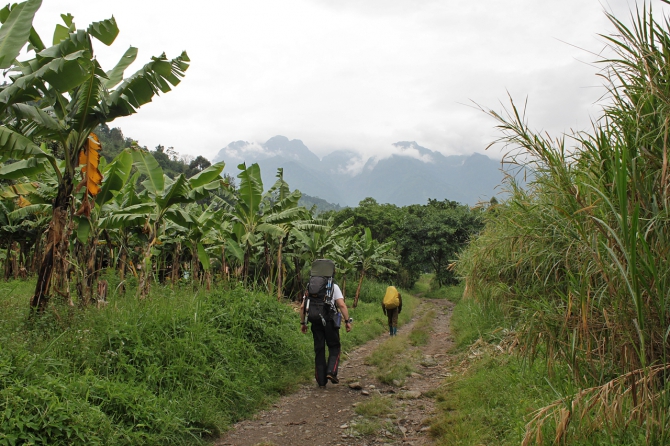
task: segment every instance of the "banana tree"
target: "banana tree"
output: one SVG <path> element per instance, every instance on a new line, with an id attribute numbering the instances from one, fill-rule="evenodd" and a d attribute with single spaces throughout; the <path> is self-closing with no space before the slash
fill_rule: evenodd
<path id="1" fill-rule="evenodd" d="M 21 161 L 13 163 L 4 165 L 0 162 L 0 179 L 6 184 L 0 188 L 0 204 L 2 208 L 0 222 L 0 243 L 13 243 L 9 240 L 17 241 L 16 233 L 23 233 L 21 248 L 26 261 L 23 266 L 26 273 L 34 272 L 36 255 L 39 251 L 41 236 L 49 221 L 46 215 L 51 213 L 51 202 L 55 191 L 50 176 L 44 174 L 43 165 L 36 162 L 32 167 Z M 36 246 L 33 252 L 32 261 L 28 265 L 27 258 L 32 245 Z"/>
<path id="2" fill-rule="evenodd" d="M 46 308 L 52 275 L 55 266 L 59 274 L 64 274 L 69 241 L 66 229 L 73 211 L 72 200 L 76 170 L 82 162 L 89 162 L 92 142 L 91 131 L 100 124 L 109 122 L 119 117 L 131 115 L 160 92 L 167 92 L 180 81 L 190 62 L 185 52 L 170 61 L 163 55 L 156 57 L 133 75 L 124 79 L 124 71 L 137 57 L 137 48 L 129 48 L 115 67 L 105 73 L 94 55 L 92 38 L 110 46 L 118 34 L 118 29 L 114 18 L 93 23 L 87 29 L 77 29 L 71 15 L 61 15 L 66 26 L 58 25 L 55 31 L 52 46 L 46 47 L 32 26 L 34 15 L 41 4 L 41 0 L 28 1 L 0 9 L 0 67 L 11 71 L 10 82 L 0 86 L 0 162 L 8 159 L 27 160 L 34 158 L 52 164 L 58 178 L 58 192 L 53 204 L 53 214 L 35 291 L 30 303 L 31 308 L 41 313 Z M 54 155 L 34 142 L 37 138 L 56 142 L 65 164 L 60 169 Z M 28 51 L 33 57 L 20 62 L 15 59 L 28 42 Z M 91 197 L 100 178 L 93 179 L 85 178 Z"/>
<path id="3" fill-rule="evenodd" d="M 99 189 L 95 195 L 95 201 L 90 201 L 88 188 L 84 190 L 80 198 L 81 204 L 74 218 L 77 224 L 75 242 L 79 248 L 81 261 L 78 270 L 77 291 L 78 289 L 81 305 L 87 305 L 92 300 L 93 296 L 94 283 L 98 273 L 95 267 L 95 260 L 98 252 L 98 243 L 103 229 L 100 224 L 100 219 L 106 204 L 112 201 L 128 181 L 130 177 L 133 159 L 129 150 L 124 150 L 109 163 L 105 165 L 104 158 L 100 159 L 101 180 Z"/>
<path id="4" fill-rule="evenodd" d="M 354 300 L 353 307 L 357 307 L 361 288 L 364 277 L 369 273 L 387 273 L 391 274 L 395 272 L 385 265 L 393 266 L 398 263 L 390 251 L 394 248 L 394 242 L 380 243 L 372 238 L 370 229 L 366 227 L 363 236 L 355 248 L 358 271 L 360 276 Z"/>
<path id="5" fill-rule="evenodd" d="M 144 232 L 147 238 L 143 251 L 138 293 L 140 298 L 145 298 L 149 292 L 153 267 L 152 258 L 155 252 L 154 247 L 162 243 L 160 238 L 165 220 L 169 220 L 183 227 L 188 227 L 193 222 L 190 216 L 181 209 L 178 205 L 197 201 L 207 197 L 210 191 L 217 189 L 221 186 L 222 181 L 220 176 L 225 164 L 221 162 L 207 168 L 187 180 L 183 173 L 173 180 L 164 174 L 162 169 L 156 160 L 149 152 L 139 149 L 132 149 L 131 151 L 135 167 L 146 179 L 141 183 L 144 188 L 144 199 L 142 203 L 131 206 L 112 216 L 105 223 L 107 227 L 118 227 L 123 226 L 132 221 L 137 222 L 139 217 L 144 219 Z"/>
<path id="6" fill-rule="evenodd" d="M 203 280 L 200 276 L 200 264 L 207 274 L 210 269 L 210 258 L 205 248 L 206 238 L 211 235 L 217 239 L 218 234 L 212 234 L 212 232 L 222 225 L 222 218 L 223 210 L 218 208 L 218 204 L 213 202 L 203 210 L 203 206 L 195 204 L 187 207 L 186 212 L 190 218 L 186 223 L 185 227 L 174 225 L 178 228 L 183 228 L 182 237 L 185 241 L 191 253 L 192 262 L 191 271 L 191 276 L 195 287 Z"/>
<path id="7" fill-rule="evenodd" d="M 283 177 L 283 169 L 279 168 L 277 174 L 277 180 L 264 196 L 262 223 L 258 226 L 258 230 L 277 243 L 276 250 L 276 277 L 277 297 L 279 301 L 283 295 L 284 275 L 283 255 L 284 245 L 290 233 L 294 230 L 315 232 L 324 230 L 325 228 L 312 219 L 308 210 L 298 204 L 302 194 L 297 190 L 291 192 L 288 184 Z M 272 281 L 271 268 L 268 268 L 268 286 Z"/>
<path id="8" fill-rule="evenodd" d="M 263 198 L 263 186 L 259 165 L 255 163 L 248 167 L 243 163 L 238 165 L 240 184 L 237 194 L 237 200 L 231 212 L 227 213 L 226 218 L 233 222 L 233 230 L 229 245 L 233 246 L 237 245 L 243 253 L 242 268 L 242 277 L 246 284 L 248 279 L 250 260 L 254 247 L 259 241 L 260 234 L 257 227 L 261 224 L 262 211 L 261 206 Z"/>

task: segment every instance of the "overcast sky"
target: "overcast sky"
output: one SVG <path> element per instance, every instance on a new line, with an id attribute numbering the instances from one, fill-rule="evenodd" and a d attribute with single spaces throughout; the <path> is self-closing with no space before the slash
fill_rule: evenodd
<path id="1" fill-rule="evenodd" d="M 110 123 L 149 149 L 161 144 L 185 154 L 212 156 L 231 141 L 263 142 L 278 134 L 301 140 L 320 157 L 336 149 L 352 149 L 366 156 L 387 154 L 394 142 L 408 140 L 448 155 L 481 152 L 498 136 L 493 119 L 468 105 L 474 102 L 500 111 L 508 93 L 520 104 L 528 98 L 530 126 L 557 134 L 570 128 L 588 128 L 590 119 L 598 115 L 597 99 L 603 94 L 592 52 L 600 52 L 604 45 L 599 35 L 613 32 L 603 11 L 607 10 L 628 19 L 630 9 L 627 0 L 552 0 L 413 1 L 409 0 L 199 0 L 183 1 L 161 0 L 44 0 L 34 25 L 44 40 L 50 42 L 60 13 L 72 13 L 79 28 L 114 15 L 121 32 L 109 49 L 95 40 L 96 53 L 105 71 L 112 68 L 129 45 L 139 48 L 139 56 L 127 75 L 163 51 L 172 59 L 186 49 L 192 62 L 182 83 L 169 93 L 142 107 L 137 114 Z M 659 0 L 652 3 L 660 10 Z"/>

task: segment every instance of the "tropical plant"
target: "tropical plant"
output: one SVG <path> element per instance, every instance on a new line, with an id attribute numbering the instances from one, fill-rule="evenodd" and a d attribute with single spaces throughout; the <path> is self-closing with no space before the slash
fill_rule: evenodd
<path id="1" fill-rule="evenodd" d="M 99 156 L 99 145 L 91 132 L 100 124 L 135 113 L 139 107 L 148 102 L 160 91 L 165 93 L 178 83 L 188 66 L 189 59 L 185 53 L 170 61 L 163 55 L 155 58 L 132 76 L 123 79 L 124 70 L 137 58 L 137 48 L 129 48 L 116 66 L 110 71 L 104 72 L 94 55 L 92 37 L 106 45 L 111 45 L 119 32 L 114 18 L 94 23 L 84 30 L 76 28 L 71 15 L 62 15 L 65 25 L 56 27 L 52 46 L 46 47 L 32 27 L 33 16 L 41 4 L 41 0 L 29 0 L 19 4 L 6 7 L 0 11 L 0 67 L 11 71 L 10 82 L 0 86 L 0 161 L 15 159 L 35 166 L 49 162 L 58 176 L 58 192 L 53 204 L 53 214 L 47 238 L 47 244 L 40 267 L 35 293 L 31 300 L 31 307 L 42 313 L 47 305 L 52 274 L 55 267 L 59 275 L 64 275 L 68 244 L 67 230 L 72 212 L 72 198 L 77 167 L 83 163 L 84 186 L 91 197 L 95 196 L 101 181 L 97 167 Z M 16 58 L 28 42 L 28 50 L 35 55 L 27 60 L 17 62 Z M 57 142 L 58 153 L 49 153 L 45 144 L 37 145 L 38 140 Z M 90 202 L 87 196 L 80 211 L 84 214 L 88 212 Z M 65 163 L 61 166 L 56 161 L 58 155 Z"/>

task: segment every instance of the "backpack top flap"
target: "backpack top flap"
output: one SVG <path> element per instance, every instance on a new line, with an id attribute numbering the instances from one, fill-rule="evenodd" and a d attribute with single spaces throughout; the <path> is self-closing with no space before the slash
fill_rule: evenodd
<path id="1" fill-rule="evenodd" d="M 318 259 L 313 262 L 312 267 L 310 272 L 310 276 L 334 277 L 335 272 L 335 265 L 333 261 L 328 259 Z"/>
<path id="2" fill-rule="evenodd" d="M 321 276 L 312 276 L 309 281 L 307 289 L 309 297 L 317 297 L 321 299 L 325 299 L 328 295 L 329 287 L 329 282 L 328 278 Z M 332 287 L 332 281 L 330 285 Z"/>

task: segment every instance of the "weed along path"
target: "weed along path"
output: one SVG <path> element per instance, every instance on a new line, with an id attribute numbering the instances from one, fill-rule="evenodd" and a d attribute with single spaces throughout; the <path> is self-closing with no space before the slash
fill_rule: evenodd
<path id="1" fill-rule="evenodd" d="M 430 396 L 448 374 L 450 349 L 452 342 L 449 326 L 453 304 L 445 299 L 423 299 L 411 322 L 399 328 L 398 335 L 392 338 L 385 334 L 349 352 L 340 369 L 340 383 L 320 389 L 313 382 L 303 385 L 295 393 L 283 397 L 270 408 L 257 414 L 253 419 L 236 423 L 215 445 L 255 446 L 322 445 L 376 445 L 387 444 L 410 445 L 432 445 L 428 426 L 434 407 L 434 401 Z"/>

